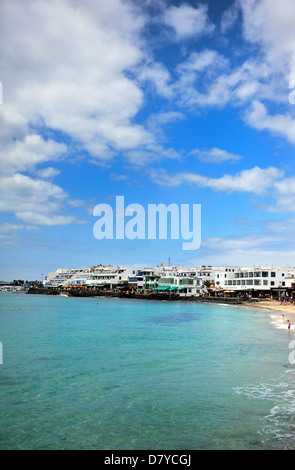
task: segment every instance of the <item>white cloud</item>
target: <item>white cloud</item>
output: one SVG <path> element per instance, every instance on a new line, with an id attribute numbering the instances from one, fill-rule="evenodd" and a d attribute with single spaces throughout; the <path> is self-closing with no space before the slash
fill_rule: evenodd
<path id="1" fill-rule="evenodd" d="M 0 3 L 1 28 L 0 33 L 0 57 L 1 79 L 3 85 L 4 103 L 0 108 L 0 137 L 1 141 L 0 164 L 2 178 L 0 182 L 0 211 L 10 211 L 22 220 L 42 225 L 48 225 L 78 222 L 74 216 L 60 213 L 68 204 L 75 205 L 63 189 L 40 178 L 51 179 L 58 174 L 51 166 L 40 169 L 39 165 L 60 160 L 65 154 L 70 162 L 71 154 L 65 145 L 42 137 L 43 128 L 54 137 L 55 131 L 65 134 L 76 147 L 89 152 L 91 161 L 106 162 L 119 153 L 155 144 L 154 136 L 141 125 L 134 123 L 134 118 L 144 102 L 143 92 L 135 79 L 126 71 L 135 69 L 146 60 L 141 33 L 147 19 L 135 4 L 118 0 L 104 2 L 68 0 L 53 0 L 49 3 L 45 0 L 10 1 L 4 0 Z M 160 84 L 161 67 L 151 79 Z M 35 180 L 20 173 L 28 171 L 36 175 Z"/>
<path id="2" fill-rule="evenodd" d="M 174 174 L 169 174 L 164 169 L 152 170 L 150 173 L 151 180 L 161 186 L 174 187 L 184 184 L 194 185 L 198 188 L 209 188 L 215 191 L 228 193 L 239 192 L 245 192 L 256 196 L 256 203 L 260 197 L 260 203 L 264 210 L 284 214 L 295 212 L 295 176 L 286 177 L 285 172 L 274 167 L 263 169 L 257 167 L 247 170 L 243 170 L 233 175 L 226 174 L 218 178 L 212 178 L 202 175 L 190 172 L 185 172 Z"/>
<path id="3" fill-rule="evenodd" d="M 217 245 L 210 247 L 206 247 L 199 249 L 198 258 L 189 260 L 190 265 L 200 265 L 200 259 L 202 260 L 202 264 L 213 265 L 252 267 L 253 266 L 259 266 L 263 267 L 268 266 L 294 266 L 293 260 L 295 259 L 295 251 L 291 243 L 278 242 L 274 241 L 274 242 L 265 243 L 262 236 L 260 244 L 259 240 L 259 235 L 256 234 L 257 242 L 256 246 L 247 246 L 247 239 L 243 245 L 242 239 L 240 248 L 236 239 L 229 237 L 225 243 L 228 247 L 219 246 L 220 240 L 216 241 Z"/>
<path id="4" fill-rule="evenodd" d="M 149 82 L 153 84 L 158 94 L 159 94 L 167 98 L 171 98 L 173 91 L 171 85 L 171 77 L 170 73 L 166 67 L 162 63 L 149 61 L 150 62 L 145 62 L 142 66 L 137 69 L 137 79 L 141 82 Z"/>
<path id="5" fill-rule="evenodd" d="M 221 55 L 216 51 L 210 49 L 206 49 L 200 52 L 192 52 L 186 60 L 178 65 L 176 69 L 179 75 L 183 76 L 183 75 L 187 76 L 187 74 L 200 72 L 206 70 L 211 67 L 214 67 L 215 70 L 228 66 L 228 60 Z M 195 78 L 194 76 L 191 77 Z"/>
<path id="6" fill-rule="evenodd" d="M 241 236 L 233 237 L 215 237 L 204 240 L 205 241 L 201 244 L 205 247 L 213 249 L 217 247 L 221 250 L 227 249 L 228 250 L 232 249 L 233 251 L 240 250 L 248 250 L 257 248 L 270 243 L 274 243 L 282 241 L 282 237 L 277 235 L 271 235 L 259 234 L 255 233 Z"/>
<path id="7" fill-rule="evenodd" d="M 35 173 L 40 177 L 46 179 L 52 179 L 56 176 L 60 174 L 60 170 L 57 169 L 52 167 L 47 167 L 45 168 L 40 169 Z"/>
<path id="8" fill-rule="evenodd" d="M 220 237 L 215 237 L 204 239 L 198 254 L 198 258 L 201 258 L 203 263 L 215 265 L 252 266 L 283 266 L 294 265 L 295 253 L 293 235 L 295 227 L 295 218 L 283 219 L 279 219 L 267 220 L 259 223 L 259 229 L 247 234 L 238 236 L 231 235 Z M 190 260 L 192 264 L 196 260 Z"/>
<path id="9" fill-rule="evenodd" d="M 230 192 L 246 192 L 258 195 L 265 195 L 273 186 L 274 182 L 282 178 L 285 174 L 280 170 L 273 167 L 262 169 L 257 166 L 248 170 L 243 170 L 234 175 L 227 174 L 219 178 L 212 178 L 197 174 L 188 172 L 179 173 L 174 175 L 170 175 L 163 170 L 161 171 L 152 171 L 151 176 L 152 180 L 161 185 L 172 186 L 178 186 L 182 184 L 192 184 L 201 187 L 210 188 L 216 191 Z"/>
<path id="10" fill-rule="evenodd" d="M 0 14 L 3 19 L 0 34 L 1 69 L 5 100 L 5 107 L 0 112 L 5 125 L 9 126 L 9 116 L 13 116 L 13 121 L 19 128 L 19 133 L 28 132 L 28 125 L 44 124 L 50 128 L 64 132 L 80 143 L 98 159 L 112 158 L 113 152 L 121 149 L 132 148 L 153 141 L 152 137 L 142 126 L 133 124 L 132 120 L 142 105 L 143 101 L 143 93 L 134 80 L 127 77 L 125 72 L 140 63 L 144 56 L 141 47 L 140 31 L 145 21 L 144 16 L 129 4 L 116 0 L 103 2 L 55 0 L 49 3 L 44 0 L 23 2 L 16 0 L 12 3 L 8 0 L 2 0 L 0 7 Z"/>
<path id="11" fill-rule="evenodd" d="M 68 194 L 63 189 L 56 185 L 39 179 L 35 179 L 18 173 L 16 173 L 11 176 L 2 177 L 0 189 L 0 212 L 12 212 L 19 219 L 31 224 L 44 225 L 61 225 L 80 222 L 73 216 L 69 216 L 55 213 L 63 211 L 68 198 Z"/>
<path id="12" fill-rule="evenodd" d="M 29 226 L 13 223 L 2 223 L 4 224 L 0 224 L 0 231 L 1 235 L 6 234 L 6 235 L 10 234 L 11 231 L 26 230 L 38 230 L 38 227 L 30 225 Z"/>
<path id="13" fill-rule="evenodd" d="M 247 40 L 255 44 L 259 44 L 265 56 L 265 59 L 272 68 L 274 73 L 280 72 L 289 80 L 295 78 L 295 39 L 294 28 L 295 4 L 293 0 L 238 0 L 243 13 L 243 19 L 244 35 Z"/>
<path id="14" fill-rule="evenodd" d="M 255 128 L 259 130 L 267 130 L 275 134 L 285 137 L 290 143 L 295 144 L 295 121 L 290 114 L 281 114 L 269 115 L 265 106 L 261 102 L 256 100 L 253 103 L 251 108 L 246 115 L 246 120 L 248 124 Z"/>
<path id="15" fill-rule="evenodd" d="M 133 165 L 138 167 L 142 167 L 150 165 L 151 163 L 158 162 L 164 159 L 181 159 L 181 155 L 173 148 L 164 148 L 159 145 L 152 145 L 145 148 L 139 148 L 135 150 L 129 150 L 128 152 L 124 153 L 124 157 Z"/>
<path id="16" fill-rule="evenodd" d="M 178 65 L 179 79 L 174 85 L 177 101 L 180 105 L 190 109 L 194 109 L 198 110 L 202 107 L 223 107 L 229 104 L 243 106 L 249 103 L 255 97 L 267 98 L 269 99 L 274 97 L 273 87 L 269 87 L 269 70 L 266 64 L 250 58 L 241 65 L 231 69 L 227 60 L 219 54 L 212 51 L 204 51 L 199 54 L 194 54 L 185 62 Z M 201 71 L 206 75 L 199 75 Z"/>
<path id="17" fill-rule="evenodd" d="M 164 14 L 164 23 L 174 29 L 177 39 L 181 40 L 199 36 L 205 34 L 211 33 L 215 27 L 208 18 L 208 9 L 207 5 L 202 4 L 195 8 L 186 4 L 182 4 L 179 6 L 171 6 L 167 8 Z"/>
<path id="18" fill-rule="evenodd" d="M 239 5 L 237 1 L 236 1 L 223 13 L 220 26 L 223 33 L 225 33 L 232 28 L 238 18 L 239 12 Z"/>
<path id="19" fill-rule="evenodd" d="M 231 162 L 231 163 L 240 161 L 243 157 L 239 155 L 231 153 L 221 149 L 217 148 L 211 148 L 213 149 L 204 150 L 196 149 L 190 152 L 190 155 L 196 155 L 202 162 L 220 164 L 227 162 Z"/>
<path id="20" fill-rule="evenodd" d="M 50 139 L 46 141 L 40 136 L 35 134 L 25 135 L 24 139 L 13 141 L 0 149 L 0 173 L 10 174 L 16 171 L 25 171 L 34 169 L 37 165 L 48 161 L 49 160 L 56 160 L 66 153 L 67 149 L 66 145 L 58 143 Z"/>
<path id="21" fill-rule="evenodd" d="M 74 216 L 55 215 L 51 215 L 30 211 L 26 211 L 22 212 L 16 212 L 16 217 L 17 217 L 25 222 L 36 223 L 34 224 L 45 226 L 66 225 L 79 222 Z"/>

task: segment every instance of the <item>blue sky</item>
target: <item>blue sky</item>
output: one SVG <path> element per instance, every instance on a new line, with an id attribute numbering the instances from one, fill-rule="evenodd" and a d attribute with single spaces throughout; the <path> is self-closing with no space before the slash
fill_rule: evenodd
<path id="1" fill-rule="evenodd" d="M 256 265 L 295 265 L 294 233 L 295 229 L 295 106 L 290 98 L 295 77 L 295 5 L 293 0 L 251 0 L 191 1 L 71 0 L 2 0 L 0 7 L 0 62 L 3 102 L 0 106 L 0 279 L 26 278 L 37 279 L 58 267 L 81 267 L 98 264 L 150 265 L 165 262 L 195 266 L 203 264 L 247 266 Z M 137 203 L 146 209 L 149 204 L 202 204 L 202 244 L 198 251 L 182 251 L 182 240 L 96 240 L 93 235 L 95 204 L 106 203 L 115 208 L 115 197 L 124 195 L 126 204 Z"/>

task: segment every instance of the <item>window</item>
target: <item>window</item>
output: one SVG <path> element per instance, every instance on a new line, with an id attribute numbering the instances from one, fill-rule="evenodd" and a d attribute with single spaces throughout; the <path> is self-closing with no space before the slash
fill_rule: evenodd
<path id="1" fill-rule="evenodd" d="M 272 278 L 276 277 L 276 273 L 275 272 L 271 272 L 271 277 L 274 277 Z"/>
<path id="2" fill-rule="evenodd" d="M 285 282 L 283 280 L 282 285 L 283 286 L 285 286 Z"/>
<path id="3" fill-rule="evenodd" d="M 274 286 L 275 284 L 275 282 L 273 281 L 271 281 L 271 286 Z"/>
<path id="4" fill-rule="evenodd" d="M 263 285 L 266 286 L 268 285 L 268 281 L 267 280 L 263 280 Z"/>

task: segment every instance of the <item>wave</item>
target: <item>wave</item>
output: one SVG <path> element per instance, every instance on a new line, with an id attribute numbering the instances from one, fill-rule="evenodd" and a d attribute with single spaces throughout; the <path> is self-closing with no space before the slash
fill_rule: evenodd
<path id="1" fill-rule="evenodd" d="M 261 443 L 269 449 L 294 450 L 294 444 L 295 422 L 294 418 L 295 408 L 295 384 L 287 381 L 276 383 L 264 383 L 235 388 L 234 391 L 238 394 L 243 396 L 251 400 L 260 400 L 272 402 L 273 404 L 268 414 L 260 419 L 260 428 L 257 433 L 261 438 Z M 295 370 L 289 370 L 285 373 L 294 373 Z"/>

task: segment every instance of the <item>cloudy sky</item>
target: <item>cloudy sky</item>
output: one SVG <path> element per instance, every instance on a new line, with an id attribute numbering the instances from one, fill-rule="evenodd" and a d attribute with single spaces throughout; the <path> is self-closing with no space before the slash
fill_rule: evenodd
<path id="1" fill-rule="evenodd" d="M 0 279 L 26 278 L 37 279 L 58 267 L 81 267 L 102 263 L 146 265 L 168 262 L 193 266 L 202 264 L 225 265 L 295 265 L 295 158 L 295 4 L 294 0 L 222 0 L 214 1 L 116 0 L 2 0 L 0 4 L 0 77 L 3 89 L 3 102 L 0 106 L 0 228 L 1 258 Z M 100 202 L 114 207 L 116 196 L 125 196 L 125 204 L 136 203 L 146 208 L 148 204 L 202 204 L 202 244 L 198 251 L 182 251 L 182 240 L 96 240 L 93 235 L 93 207 Z"/>

